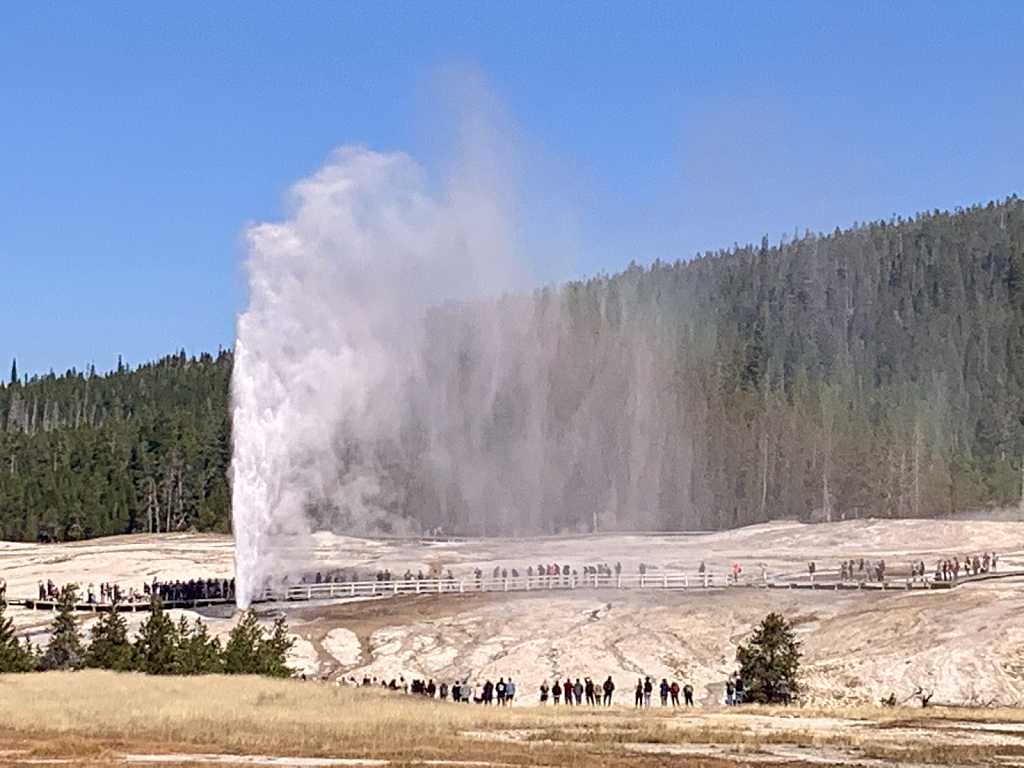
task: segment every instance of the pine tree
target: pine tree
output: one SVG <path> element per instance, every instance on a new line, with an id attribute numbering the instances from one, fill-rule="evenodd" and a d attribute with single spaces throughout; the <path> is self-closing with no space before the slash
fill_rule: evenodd
<path id="1" fill-rule="evenodd" d="M 292 673 L 286 664 L 286 656 L 294 641 L 288 637 L 287 626 L 283 618 L 277 619 L 269 636 L 265 636 L 264 632 L 254 611 L 250 608 L 232 630 L 224 651 L 224 671 L 230 674 L 257 674 L 275 677 L 287 677 Z"/>
<path id="2" fill-rule="evenodd" d="M 178 629 L 164 610 L 160 598 L 153 594 L 150 603 L 150 613 L 140 628 L 134 647 L 137 669 L 148 674 L 168 675 L 177 673 L 180 642 Z"/>
<path id="3" fill-rule="evenodd" d="M 748 644 L 738 646 L 736 657 L 741 666 L 740 675 L 745 684 L 746 700 L 765 704 L 773 699 L 772 693 L 780 681 L 786 681 L 790 695 L 795 696 L 799 691 L 798 678 L 801 643 L 795 639 L 791 625 L 779 614 L 774 612 L 767 615 L 754 632 Z"/>
<path id="4" fill-rule="evenodd" d="M 4 615 L 7 605 L 5 601 L 0 598 L 0 673 L 26 672 L 34 670 L 36 660 L 30 646 L 27 641 L 24 645 L 18 642 L 14 632 L 13 621 Z"/>
<path id="5" fill-rule="evenodd" d="M 17 369 L 16 358 L 12 360 L 12 365 L 10 383 L 13 385 L 18 383 L 18 374 Z"/>
<path id="6" fill-rule="evenodd" d="M 262 636 L 262 630 L 254 610 L 250 609 L 244 613 L 242 617 L 231 631 L 224 650 L 224 671 L 228 674 L 258 674 L 260 670 L 260 655 Z"/>
<path id="7" fill-rule="evenodd" d="M 41 661 L 42 668 L 48 670 L 68 670 L 80 668 L 84 660 L 84 652 L 74 615 L 78 588 L 78 584 L 68 584 L 61 588 L 57 603 L 57 611 L 49 643 Z"/>
<path id="8" fill-rule="evenodd" d="M 101 615 L 100 619 L 94 624 L 90 632 L 90 643 L 85 655 L 85 666 L 123 671 L 128 671 L 135 668 L 134 650 L 128 638 L 127 623 L 118 609 L 118 603 L 114 602 L 109 611 Z"/>
<path id="9" fill-rule="evenodd" d="M 272 677 L 290 677 L 292 670 L 286 666 L 287 654 L 294 644 L 294 639 L 289 637 L 286 623 L 283 617 L 279 617 L 275 622 L 269 637 L 262 640 L 260 649 L 261 665 L 260 673 Z"/>
<path id="10" fill-rule="evenodd" d="M 211 638 L 206 626 L 200 619 L 196 619 L 190 628 L 186 619 L 181 617 L 178 627 L 178 632 L 180 639 L 179 653 L 178 674 L 189 675 L 216 674 L 223 671 L 223 662 L 219 638 Z"/>

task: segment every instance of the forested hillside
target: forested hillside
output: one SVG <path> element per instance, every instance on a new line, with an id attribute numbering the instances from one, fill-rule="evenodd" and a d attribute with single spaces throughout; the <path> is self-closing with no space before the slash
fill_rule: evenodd
<path id="1" fill-rule="evenodd" d="M 488 308 L 445 306 L 428 318 L 424 374 L 409 384 L 409 413 L 398 437 L 374 447 L 382 478 L 373 502 L 420 527 L 473 534 L 613 528 L 714 529 L 784 518 L 808 520 L 858 516 L 931 516 L 986 505 L 1019 503 L 1024 427 L 1024 204 L 1014 196 L 1003 203 L 854 226 L 848 230 L 738 248 L 671 264 L 658 262 L 500 302 Z M 228 530 L 230 439 L 228 396 L 232 354 L 173 357 L 100 376 L 73 371 L 0 385 L 0 536 L 6 539 L 71 538 L 150 530 Z M 511 466 L 547 475 L 530 515 L 479 517 L 459 489 L 483 486 L 482 468 Z M 483 409 L 487 419 L 472 426 L 490 457 L 468 454 L 440 469 L 430 463 L 432 411 L 451 419 Z M 316 524 L 345 529 L 352 517 L 330 501 L 312 505 Z M 499 377 L 479 359 L 490 338 L 515 339 L 495 355 L 504 367 Z M 529 489 L 509 488 L 510 509 Z M 523 455 L 522 445 L 537 445 L 538 456 Z"/>
<path id="2" fill-rule="evenodd" d="M 1024 433 L 1024 203 L 1014 197 L 999 204 L 862 225 L 776 244 L 763 243 L 669 264 L 655 263 L 537 293 L 529 306 L 508 298 L 498 306 L 443 308 L 431 320 L 425 368 L 409 388 L 409 414 L 397 445 L 388 445 L 378 463 L 392 481 L 384 483 L 383 506 L 432 527 L 476 533 L 609 529 L 716 529 L 786 518 L 809 520 L 862 516 L 932 516 L 985 505 L 1017 504 L 1020 498 Z"/>
<path id="3" fill-rule="evenodd" d="M 783 517 L 814 519 L 856 515 L 905 516 L 937 515 L 987 504 L 1017 504 L 1021 493 L 1021 456 L 1024 444 L 1024 203 L 1014 197 L 1001 204 L 862 225 L 828 235 L 809 235 L 789 243 L 743 247 L 681 263 L 628 268 L 623 274 L 568 286 L 567 296 L 578 324 L 592 334 L 651 339 L 655 354 L 650 390 L 664 418 L 672 420 L 661 441 L 691 470 L 686 482 L 663 488 L 660 524 L 666 527 L 728 527 Z"/>
<path id="4" fill-rule="evenodd" d="M 71 370 L 60 376 L 52 374 L 0 386 L 0 538 L 11 540 L 63 540 L 132 532 L 198 529 L 228 531 L 230 498 L 227 483 L 230 449 L 228 392 L 232 363 L 231 352 L 222 352 L 215 358 L 203 353 L 197 360 L 180 353 L 132 370 L 122 367 L 106 375 Z"/>

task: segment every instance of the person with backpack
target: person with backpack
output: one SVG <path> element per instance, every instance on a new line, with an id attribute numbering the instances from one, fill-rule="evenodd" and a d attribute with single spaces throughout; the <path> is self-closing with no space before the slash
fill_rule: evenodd
<path id="1" fill-rule="evenodd" d="M 693 686 L 688 681 L 683 687 L 684 701 L 686 706 L 694 706 L 693 697 Z M 676 697 L 677 702 L 678 704 L 678 697 Z"/>
<path id="2" fill-rule="evenodd" d="M 611 706 L 612 702 L 612 696 L 615 686 L 610 674 L 603 685 L 604 697 L 603 704 L 606 706 Z"/>
<path id="3" fill-rule="evenodd" d="M 559 705 L 562 689 L 559 680 L 556 678 L 551 690 L 554 705 Z M 543 696 L 544 692 L 544 687 L 543 685 L 541 690 L 542 696 L 542 703 L 544 700 Z"/>

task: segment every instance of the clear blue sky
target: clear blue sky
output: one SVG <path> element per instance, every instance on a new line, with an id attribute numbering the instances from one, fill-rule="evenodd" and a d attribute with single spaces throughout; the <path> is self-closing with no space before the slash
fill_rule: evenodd
<path id="1" fill-rule="evenodd" d="M 454 72 L 474 80 L 501 106 L 502 122 L 533 160 L 539 196 L 558 200 L 536 212 L 571 216 L 576 237 L 549 280 L 617 270 L 633 260 L 671 259 L 800 230 L 816 230 L 1024 194 L 1024 3 L 1015 2 L 790 3 L 578 2 L 368 2 L 40 3 L 0 1 L 0 378 L 16 356 L 21 373 L 116 365 L 118 354 L 134 365 L 182 348 L 193 354 L 232 345 L 235 315 L 244 305 L 239 234 L 247 222 L 282 218 L 282 195 L 291 183 L 317 170 L 334 147 L 355 142 L 376 150 L 406 150 L 430 172 L 450 153 L 447 87 Z M 538 225 L 538 233 L 559 227 L 553 221 Z"/>

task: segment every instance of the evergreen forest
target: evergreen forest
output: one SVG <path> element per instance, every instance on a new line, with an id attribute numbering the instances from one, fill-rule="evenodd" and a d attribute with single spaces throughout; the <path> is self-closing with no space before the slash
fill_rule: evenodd
<path id="1" fill-rule="evenodd" d="M 181 352 L 131 370 L 122 365 L 106 375 L 74 370 L 21 380 L 13 369 L 10 383 L 0 389 L 0 539 L 39 541 L 80 539 L 113 534 L 186 530 L 228 531 L 230 499 L 227 473 L 230 461 L 230 423 L 227 402 L 233 355 L 225 350 L 216 357 L 206 354 L 190 359 Z"/>
<path id="2" fill-rule="evenodd" d="M 671 263 L 658 262 L 538 291 L 527 299 L 539 311 L 556 304 L 561 324 L 552 366 L 546 372 L 549 430 L 585 416 L 595 424 L 593 439 L 616 450 L 569 468 L 545 528 L 556 531 L 603 527 L 588 494 L 597 483 L 611 484 L 619 500 L 642 479 L 650 491 L 643 498 L 644 516 L 620 527 L 674 530 L 721 529 L 776 519 L 831 520 L 846 518 L 939 516 L 980 507 L 1015 505 L 1020 502 L 1024 440 L 1024 203 L 1014 196 L 1002 202 L 856 225 L 846 229 L 742 246 Z M 232 354 L 191 358 L 179 353 L 134 369 L 19 378 L 16 371 L 0 390 L 0 538 L 14 540 L 62 540 L 129 532 L 230 529 L 230 420 L 228 402 Z M 382 449 L 389 506 L 423 528 L 475 534 L 470 513 L 418 476 L 416 449 L 412 444 Z M 469 333 L 473 310 L 447 307 L 431 320 L 435 334 Z M 495 404 L 495 428 L 514 421 L 518 393 L 513 389 Z M 621 415 L 642 413 L 642 427 L 628 434 Z"/>

